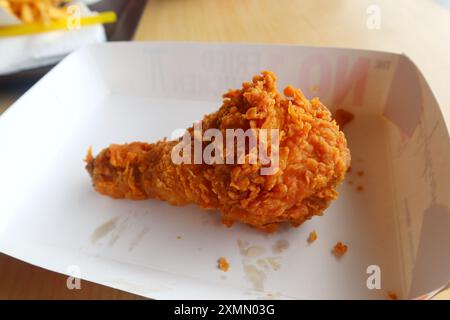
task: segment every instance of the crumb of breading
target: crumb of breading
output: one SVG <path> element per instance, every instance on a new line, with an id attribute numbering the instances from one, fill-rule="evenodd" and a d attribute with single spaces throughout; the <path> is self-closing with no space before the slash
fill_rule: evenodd
<path id="1" fill-rule="evenodd" d="M 348 173 L 352 172 L 352 168 L 350 165 L 347 170 L 347 174 Z"/>
<path id="2" fill-rule="evenodd" d="M 315 230 L 314 230 L 312 231 L 311 231 L 308 238 L 308 242 L 311 243 L 312 243 L 317 240 L 317 234 Z"/>
<path id="3" fill-rule="evenodd" d="M 360 170 L 362 171 L 357 171 L 357 175 L 359 176 L 363 176 L 364 175 L 364 171 Z"/>
<path id="4" fill-rule="evenodd" d="M 311 86 L 310 85 L 309 89 L 311 93 L 315 94 L 319 93 L 320 89 L 319 86 L 315 85 Z"/>
<path id="5" fill-rule="evenodd" d="M 398 300 L 398 298 L 397 294 L 391 291 L 388 291 L 387 296 L 388 294 L 388 297 L 392 300 Z"/>
<path id="6" fill-rule="evenodd" d="M 360 185 L 359 186 L 358 185 L 356 189 L 358 192 L 362 192 L 364 189 L 364 187 Z"/>
<path id="7" fill-rule="evenodd" d="M 347 245 L 346 245 L 339 241 L 339 242 L 335 243 L 337 244 L 333 247 L 333 254 L 338 258 L 342 257 L 347 251 L 348 248 Z"/>
<path id="8" fill-rule="evenodd" d="M 219 257 L 218 264 L 218 268 L 223 271 L 226 272 L 227 272 L 229 268 L 229 264 L 227 260 L 225 259 L 227 258 L 222 257 L 220 259 Z"/>
<path id="9" fill-rule="evenodd" d="M 336 121 L 336 122 L 340 128 L 341 129 L 343 129 L 345 125 L 352 121 L 354 119 L 354 115 L 351 113 L 343 109 L 337 109 L 334 117 Z"/>
<path id="10" fill-rule="evenodd" d="M 94 158 L 92 154 L 92 146 L 89 146 L 88 149 L 87 155 L 85 159 L 86 162 L 89 162 L 93 160 Z"/>
<path id="11" fill-rule="evenodd" d="M 352 179 L 351 181 L 350 179 L 348 182 L 349 185 L 352 185 L 353 183 Z"/>
<path id="12" fill-rule="evenodd" d="M 177 239 L 181 239 L 182 237 L 181 236 L 177 236 Z"/>

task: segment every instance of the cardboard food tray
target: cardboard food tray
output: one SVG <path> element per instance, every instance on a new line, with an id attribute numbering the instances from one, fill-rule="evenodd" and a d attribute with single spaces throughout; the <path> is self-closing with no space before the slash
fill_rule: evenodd
<path id="1" fill-rule="evenodd" d="M 450 146 L 449 135 L 438 105 L 424 78 L 416 67 L 405 55 L 359 50 L 294 46 L 173 43 L 115 43 L 90 46 L 71 54 L 43 78 L 0 117 L 0 195 L 0 252 L 44 268 L 152 298 L 197 299 L 312 298 L 385 299 L 389 290 L 402 298 L 426 298 L 450 281 Z M 352 170 L 339 188 L 340 196 L 325 212 L 324 217 L 315 217 L 298 228 L 283 227 L 277 234 L 268 235 L 241 224 L 228 228 L 220 224 L 220 213 L 203 211 L 195 206 L 175 207 L 163 202 L 115 200 L 97 194 L 93 189 L 82 160 L 91 144 L 95 153 L 109 144 L 136 141 L 155 141 L 191 124 L 221 106 L 221 94 L 230 88 L 236 88 L 262 70 L 273 70 L 278 76 L 280 89 L 289 84 L 302 88 L 307 97 L 318 96 L 330 109 L 344 108 L 356 116 L 344 129 L 352 155 Z M 343 241 L 349 248 L 345 256 L 337 260 L 330 252 L 336 241 Z M 226 257 L 231 264 L 227 274 L 217 268 L 218 257 Z M 314 229 L 319 237 L 312 245 L 307 242 L 308 234 Z M 382 288 L 373 288 L 375 272 Z"/>

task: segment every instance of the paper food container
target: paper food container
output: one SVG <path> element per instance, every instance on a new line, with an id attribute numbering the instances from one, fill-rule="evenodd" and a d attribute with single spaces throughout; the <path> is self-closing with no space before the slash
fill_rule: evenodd
<path id="1" fill-rule="evenodd" d="M 167 43 L 117 43 L 88 46 L 68 56 L 0 117 L 0 252 L 40 267 L 152 298 L 197 299 L 311 298 L 316 299 L 387 299 L 389 290 L 402 298 L 426 298 L 450 281 L 450 150 L 449 135 L 437 102 L 420 71 L 405 55 L 372 51 L 294 46 Z M 319 96 L 330 109 L 343 108 L 356 116 L 344 129 L 352 155 L 352 169 L 339 189 L 340 195 L 321 217 L 316 217 L 297 228 L 284 228 L 269 236 L 240 223 L 229 229 L 220 224 L 220 213 L 203 210 L 195 206 L 177 207 L 156 200 L 140 201 L 115 200 L 95 193 L 83 162 L 88 147 L 93 146 L 94 154 L 110 144 L 137 141 L 153 142 L 189 125 L 221 106 L 221 94 L 232 88 L 236 88 L 262 70 L 273 70 L 278 76 L 280 89 L 289 84 L 302 88 L 307 97 Z M 348 252 L 339 260 L 330 253 L 338 240 L 348 245 Z M 226 273 L 216 268 L 219 257 L 228 258 L 230 269 Z M 319 238 L 312 244 L 308 244 L 307 237 L 315 229 Z"/>
<path id="2" fill-rule="evenodd" d="M 0 50 L 1 54 L 0 65 L 0 75 L 6 75 L 25 70 L 51 65 L 59 61 L 69 53 L 85 45 L 104 42 L 106 41 L 106 35 L 103 25 L 99 24 L 70 30 L 59 30 L 37 34 L 6 37 L 0 37 Z M 20 25 L 24 23 L 16 17 L 4 7 L 0 6 L 0 28 L 9 26 Z M 94 14 L 84 3 L 77 2 L 80 18 Z"/>

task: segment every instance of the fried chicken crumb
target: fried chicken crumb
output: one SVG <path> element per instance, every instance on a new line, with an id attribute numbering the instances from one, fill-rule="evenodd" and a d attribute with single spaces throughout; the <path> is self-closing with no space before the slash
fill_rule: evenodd
<path id="1" fill-rule="evenodd" d="M 348 248 L 347 245 L 346 245 L 339 241 L 340 242 L 337 242 L 333 248 L 333 254 L 338 258 L 342 257 L 347 251 Z"/>
<path id="2" fill-rule="evenodd" d="M 181 236 L 177 236 L 177 239 L 181 239 L 182 237 Z"/>
<path id="3" fill-rule="evenodd" d="M 311 231 L 308 238 L 308 242 L 311 243 L 312 243 L 317 240 L 318 236 L 317 238 L 317 234 L 315 230 L 314 230 L 312 231 Z"/>
<path id="4" fill-rule="evenodd" d="M 347 173 L 351 173 L 352 172 L 352 168 L 350 165 L 347 170 Z"/>
<path id="5" fill-rule="evenodd" d="M 389 299 L 394 300 L 398 300 L 398 298 L 397 294 L 391 291 L 388 291 L 387 296 L 388 294 Z"/>
<path id="6" fill-rule="evenodd" d="M 357 171 L 357 175 L 359 176 L 363 176 L 364 175 L 364 171 L 360 170 L 362 171 Z"/>
<path id="7" fill-rule="evenodd" d="M 341 129 L 342 129 L 350 122 L 354 119 L 354 115 L 351 113 L 343 109 L 337 109 L 335 113 L 335 117 L 336 122 L 340 128 Z"/>
<path id="8" fill-rule="evenodd" d="M 309 91 L 314 94 L 316 94 L 320 92 L 320 90 L 319 86 L 315 85 L 309 87 Z"/>
<path id="9" fill-rule="evenodd" d="M 359 186 L 358 185 L 356 189 L 358 192 L 362 192 L 364 189 L 364 187 L 360 185 Z"/>
<path id="10" fill-rule="evenodd" d="M 229 264 L 227 260 L 225 259 L 227 258 L 222 257 L 220 259 L 219 257 L 218 264 L 218 268 L 224 272 L 227 272 L 229 268 Z"/>
<path id="11" fill-rule="evenodd" d="M 353 181 L 351 180 L 349 180 L 348 183 L 349 185 L 353 185 Z"/>

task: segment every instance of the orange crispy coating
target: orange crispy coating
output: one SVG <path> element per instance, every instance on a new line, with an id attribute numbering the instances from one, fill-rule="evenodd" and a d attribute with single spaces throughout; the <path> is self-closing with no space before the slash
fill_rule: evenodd
<path id="1" fill-rule="evenodd" d="M 227 272 L 229 268 L 229 264 L 226 258 L 222 257 L 220 259 L 219 257 L 218 264 L 218 268 L 223 271 L 226 272 Z"/>
<path id="2" fill-rule="evenodd" d="M 388 291 L 388 295 L 389 299 L 394 300 L 398 300 L 398 298 L 397 294 L 391 291 Z"/>
<path id="3" fill-rule="evenodd" d="M 350 164 L 350 154 L 345 137 L 333 119 L 329 110 L 317 99 L 307 100 L 301 91 L 290 86 L 286 87 L 283 95 L 277 91 L 275 74 L 267 71 L 254 77 L 252 83 L 244 82 L 241 90 L 231 90 L 223 96 L 223 104 L 217 112 L 204 116 L 202 123 L 203 132 L 211 128 L 219 129 L 225 137 L 225 129 L 279 129 L 280 134 L 279 153 L 279 169 L 274 175 L 260 175 L 261 164 L 174 164 L 171 159 L 171 150 L 180 140 L 163 140 L 152 144 L 137 142 L 121 145 L 111 145 L 94 158 L 88 153 L 86 169 L 90 172 L 95 189 L 100 193 L 114 198 L 143 199 L 155 198 L 166 201 L 174 205 L 185 205 L 194 203 L 205 209 L 219 209 L 222 214 L 222 222 L 229 227 L 237 220 L 267 232 L 276 231 L 278 223 L 287 222 L 296 227 L 315 215 L 320 215 L 338 195 L 336 188 L 342 181 Z M 192 137 L 193 127 L 188 129 Z"/>
<path id="4" fill-rule="evenodd" d="M 317 240 L 318 237 L 316 231 L 314 230 L 312 231 L 311 231 L 308 238 L 308 242 L 311 243 L 312 243 Z"/>
<path id="5" fill-rule="evenodd" d="M 342 257 L 347 251 L 348 249 L 347 245 L 346 245 L 341 242 L 337 242 L 333 249 L 333 254 L 338 258 Z"/>

